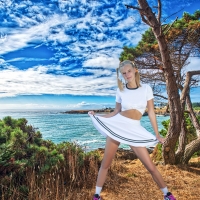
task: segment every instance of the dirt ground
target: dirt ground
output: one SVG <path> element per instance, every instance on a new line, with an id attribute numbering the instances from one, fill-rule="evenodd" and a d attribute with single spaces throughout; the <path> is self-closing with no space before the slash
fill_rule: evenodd
<path id="1" fill-rule="evenodd" d="M 151 176 L 138 159 L 133 160 L 131 159 L 124 159 L 118 157 L 114 160 L 111 168 L 109 171 L 108 177 L 102 191 L 101 195 L 103 200 L 132 200 L 136 199 L 143 200 L 163 200 L 163 194 L 154 182 Z M 165 166 L 161 163 L 156 163 L 158 169 L 161 173 L 167 185 L 169 190 L 173 193 L 177 200 L 200 200 L 200 157 L 198 158 L 193 158 L 187 166 L 179 165 L 180 166 L 168 165 Z"/>

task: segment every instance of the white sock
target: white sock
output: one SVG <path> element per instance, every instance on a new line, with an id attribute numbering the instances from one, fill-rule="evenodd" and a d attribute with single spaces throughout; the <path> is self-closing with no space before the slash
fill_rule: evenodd
<path id="1" fill-rule="evenodd" d="M 96 186 L 96 189 L 95 194 L 96 194 L 100 195 L 102 188 L 103 187 L 100 187 Z"/>
<path id="2" fill-rule="evenodd" d="M 163 188 L 161 188 L 161 191 L 165 194 L 163 195 L 167 195 L 168 191 L 167 187 Z"/>

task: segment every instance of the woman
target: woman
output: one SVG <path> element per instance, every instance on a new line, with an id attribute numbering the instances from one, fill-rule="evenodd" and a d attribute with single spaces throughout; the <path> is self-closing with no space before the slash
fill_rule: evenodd
<path id="1" fill-rule="evenodd" d="M 116 95 L 116 104 L 115 108 L 113 112 L 103 116 L 96 116 L 94 112 L 90 111 L 88 113 L 92 120 L 94 125 L 101 134 L 107 137 L 104 156 L 101 165 L 98 175 L 95 194 L 93 197 L 93 200 L 101 200 L 100 194 L 103 185 L 106 179 L 106 175 L 120 143 L 128 144 L 146 168 L 151 174 L 153 179 L 162 191 L 164 195 L 164 200 L 176 200 L 174 196 L 169 192 L 165 183 L 161 175 L 152 161 L 146 148 L 148 146 L 155 146 L 158 142 L 163 143 L 164 139 L 159 134 L 157 125 L 156 116 L 154 110 L 153 94 L 152 90 L 150 86 L 145 84 L 140 85 L 140 77 L 135 64 L 128 60 L 124 60 L 126 61 L 121 62 L 118 69 L 117 69 L 118 87 Z M 155 133 L 155 135 L 152 134 L 140 125 L 140 120 L 146 108 L 147 107 L 149 117 Z M 125 86 L 119 79 L 119 70 L 126 82 Z"/>

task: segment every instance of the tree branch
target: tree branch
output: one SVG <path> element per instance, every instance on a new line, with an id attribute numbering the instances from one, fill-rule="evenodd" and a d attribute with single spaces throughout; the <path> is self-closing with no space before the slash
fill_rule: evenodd
<path id="1" fill-rule="evenodd" d="M 200 137 L 199 137 L 195 140 L 194 140 L 186 146 L 185 151 L 183 158 L 183 163 L 186 164 L 187 164 L 190 159 L 194 153 L 198 151 L 199 149 L 200 151 Z"/>
<path id="2" fill-rule="evenodd" d="M 187 95 L 186 98 L 186 102 L 187 108 L 189 112 L 190 117 L 193 125 L 195 127 L 197 136 L 200 138 L 200 124 L 197 118 L 193 109 L 191 100 L 189 95 Z"/>
<path id="3" fill-rule="evenodd" d="M 176 21 L 177 21 L 178 17 L 176 17 L 176 18 L 173 23 L 172 23 L 168 29 L 165 33 L 166 35 L 167 33 Z M 164 29 L 163 30 L 164 32 Z"/>
<path id="4" fill-rule="evenodd" d="M 143 22 L 152 27 L 152 25 L 150 25 L 150 24 L 145 18 L 143 14 L 144 10 L 138 7 L 130 5 L 125 5 L 127 9 L 131 9 L 138 10 L 139 11 Z"/>
<path id="5" fill-rule="evenodd" d="M 163 23 L 170 17 L 176 14 L 182 10 L 186 8 L 183 8 L 178 11 L 165 18 L 162 23 Z"/>
<path id="6" fill-rule="evenodd" d="M 145 18 L 143 14 L 140 12 L 141 17 L 143 22 L 150 26 L 151 27 L 153 27 Z"/>
<path id="7" fill-rule="evenodd" d="M 165 24 L 165 25 L 162 30 L 164 32 L 167 28 L 169 25 L 170 24 Z M 162 26 L 161 25 L 161 27 L 162 27 Z"/>
<path id="8" fill-rule="evenodd" d="M 156 94 L 153 95 L 159 97 L 160 97 L 166 100 L 168 100 L 168 98 L 164 96 Z"/>
<path id="9" fill-rule="evenodd" d="M 186 78 L 184 86 L 182 91 L 180 100 L 182 101 L 183 100 L 186 98 L 187 93 L 191 79 L 192 76 L 195 75 L 200 75 L 200 70 L 195 70 L 197 71 L 188 71 L 186 75 Z"/>
<path id="10" fill-rule="evenodd" d="M 142 11 L 142 9 L 138 7 L 129 5 L 125 5 L 127 9 L 132 9 Z"/>
<path id="11" fill-rule="evenodd" d="M 162 11 L 161 8 L 161 2 L 162 1 L 158 0 L 158 15 L 157 20 L 158 18 L 158 22 L 160 25 Z"/>

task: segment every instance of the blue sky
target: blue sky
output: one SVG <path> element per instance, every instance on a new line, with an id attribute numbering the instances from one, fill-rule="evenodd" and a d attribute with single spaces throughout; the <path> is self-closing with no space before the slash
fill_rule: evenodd
<path id="1" fill-rule="evenodd" d="M 126 9 L 124 5 L 127 4 L 136 5 L 137 1 L 97 0 L 48 0 L 44 1 L 40 0 L 5 0 L 0 2 L 0 16 L 1 20 L 0 25 L 0 109 L 81 109 L 111 107 L 115 105 L 116 75 L 115 70 L 118 66 L 120 54 L 124 45 L 129 46 L 135 46 L 140 41 L 142 33 L 149 27 L 141 22 L 139 12 Z M 170 17 L 167 22 L 172 21 L 177 16 L 181 17 L 184 11 L 192 13 L 198 9 L 200 4 L 193 0 L 189 1 L 183 0 L 172 2 L 167 0 L 162 1 L 163 7 L 163 19 L 180 10 L 177 14 Z M 190 58 L 190 64 L 186 70 L 196 70 L 199 66 L 200 58 Z M 200 97 L 197 92 L 192 92 L 192 101 L 199 101 Z M 152 5 L 156 5 L 157 1 L 147 1 Z"/>

